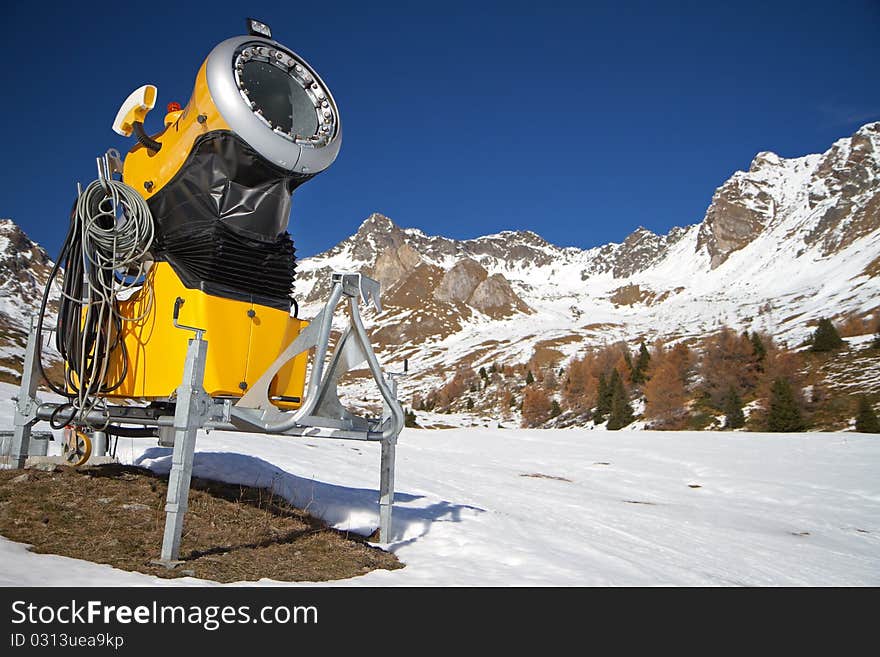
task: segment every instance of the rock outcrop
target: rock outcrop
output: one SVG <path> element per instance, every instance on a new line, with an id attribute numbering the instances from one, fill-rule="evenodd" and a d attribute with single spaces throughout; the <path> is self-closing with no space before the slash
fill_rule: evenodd
<path id="1" fill-rule="evenodd" d="M 467 303 L 477 288 L 488 276 L 488 272 L 477 262 L 469 258 L 465 258 L 457 263 L 446 272 L 434 294 L 435 298 L 440 301 Z"/>
<path id="2" fill-rule="evenodd" d="M 495 319 L 506 317 L 519 313 L 531 313 L 529 307 L 518 297 L 505 277 L 500 274 L 492 274 L 478 284 L 469 298 L 467 303 L 481 312 Z"/>

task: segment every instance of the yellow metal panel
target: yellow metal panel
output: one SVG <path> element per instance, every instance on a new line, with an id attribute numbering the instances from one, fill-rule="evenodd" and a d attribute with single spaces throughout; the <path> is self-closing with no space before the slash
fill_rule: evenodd
<path id="1" fill-rule="evenodd" d="M 177 119 L 165 128 L 164 132 L 152 137 L 163 146 L 158 152 L 153 152 L 138 143 L 125 157 L 123 171 L 123 180 L 139 192 L 145 198 L 149 198 L 163 187 L 175 175 L 191 152 L 193 143 L 198 137 L 212 131 L 231 129 L 221 116 L 211 97 L 206 80 L 206 67 L 204 62 L 197 75 L 192 97 Z M 203 121 L 199 121 L 199 116 L 203 117 Z"/>
<path id="2" fill-rule="evenodd" d="M 127 354 L 127 370 L 122 384 L 107 397 L 167 399 L 182 381 L 187 342 L 193 333 L 173 327 L 173 311 L 176 298 L 185 299 L 179 313 L 179 324 L 204 328 L 208 347 L 204 385 L 206 392 L 215 397 L 240 397 L 259 377 L 308 322 L 290 317 L 285 311 L 251 303 L 220 298 L 184 286 L 168 263 L 159 262 L 150 269 L 146 285 L 130 299 L 120 302 L 120 311 L 125 317 L 138 319 L 123 323 L 122 336 Z M 308 353 L 302 353 L 281 370 L 270 388 L 270 396 L 302 398 L 308 357 Z M 117 381 L 126 365 L 121 348 L 114 352 L 107 381 Z M 276 402 L 283 408 L 298 408 L 300 403 Z"/>

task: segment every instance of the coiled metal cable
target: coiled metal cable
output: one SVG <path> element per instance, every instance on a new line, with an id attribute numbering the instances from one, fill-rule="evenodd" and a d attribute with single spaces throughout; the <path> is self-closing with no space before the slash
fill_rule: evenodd
<path id="1" fill-rule="evenodd" d="M 93 181 L 77 199 L 76 213 L 80 223 L 84 255 L 88 258 L 92 265 L 106 271 L 138 269 L 138 275 L 142 275 L 144 259 L 154 239 L 154 226 L 151 213 L 144 198 L 134 189 L 120 180 Z"/>
<path id="2" fill-rule="evenodd" d="M 64 260 L 64 278 L 56 339 L 56 344 L 66 364 L 64 393 L 70 398 L 71 413 L 69 421 L 82 422 L 89 411 L 100 408 L 103 403 L 99 395 L 117 389 L 126 377 L 128 358 L 122 336 L 122 322 L 139 321 L 151 311 L 153 294 L 146 276 L 147 257 L 154 238 L 154 223 L 149 207 L 137 191 L 119 180 L 96 180 L 78 195 L 71 217 L 71 227 L 59 261 Z M 148 296 L 144 311 L 137 317 L 126 317 L 119 312 L 119 297 L 142 287 Z M 122 350 L 122 367 L 114 382 L 108 380 L 111 355 L 117 348 Z"/>

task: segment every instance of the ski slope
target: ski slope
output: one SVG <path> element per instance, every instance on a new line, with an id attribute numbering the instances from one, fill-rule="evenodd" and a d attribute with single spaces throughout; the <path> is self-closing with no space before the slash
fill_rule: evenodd
<path id="1" fill-rule="evenodd" d="M 399 571 L 382 571 L 328 584 L 349 586 L 666 585 L 880 585 L 880 437 L 851 433 L 762 434 L 742 433 L 490 429 L 472 428 L 439 431 L 405 430 L 399 445 L 393 540 L 388 546 L 407 566 Z M 377 525 L 378 445 L 215 432 L 199 435 L 194 475 L 250 485 L 268 486 L 337 527 L 367 534 Z M 168 585 L 170 581 L 58 556 L 31 554 L 24 545 L 0 539 L 0 585 L 119 585 Z M 144 439 L 120 439 L 121 460 L 167 472 L 171 453 Z M 11 427 L 10 386 L 2 385 L 0 427 Z M 177 585 L 213 584 L 188 577 L 170 582 Z"/>

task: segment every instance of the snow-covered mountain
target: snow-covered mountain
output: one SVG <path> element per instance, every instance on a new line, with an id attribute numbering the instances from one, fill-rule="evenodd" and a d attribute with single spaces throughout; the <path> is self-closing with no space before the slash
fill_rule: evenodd
<path id="1" fill-rule="evenodd" d="M 404 393 L 438 383 L 452 375 L 459 363 L 525 362 L 538 350 L 553 359 L 564 359 L 589 345 L 624 340 L 701 337 L 726 324 L 742 330 L 762 330 L 790 343 L 800 342 L 818 317 L 880 312 L 880 130 L 879 122 L 865 125 L 850 137 L 838 140 L 826 153 L 787 159 L 766 151 L 758 154 L 747 171 L 739 171 L 716 190 L 702 222 L 657 235 L 641 227 L 622 241 L 586 250 L 553 246 L 531 231 L 505 232 L 469 240 L 454 240 L 400 227 L 384 215 L 372 214 L 354 234 L 328 251 L 300 262 L 296 290 L 303 318 L 315 313 L 328 291 L 331 270 L 362 271 L 382 281 L 384 313 L 367 312 L 367 321 L 385 365 L 408 357 L 415 371 L 403 384 Z M 20 335 L 51 262 L 10 220 L 0 224 L 0 336 L 6 336 L 6 362 L 21 346 L 9 347 L 10 336 Z"/>
<path id="2" fill-rule="evenodd" d="M 587 250 L 556 247 L 532 232 L 505 232 L 462 242 L 402 228 L 378 213 L 369 217 L 354 235 L 332 249 L 302 262 L 296 289 L 308 316 L 326 295 L 329 272 L 334 269 L 361 270 L 383 282 L 384 313 L 368 318 L 386 361 L 409 357 L 417 372 L 406 386 L 423 389 L 427 379 L 447 379 L 459 363 L 524 362 L 538 349 L 563 359 L 588 345 L 624 340 L 701 337 L 725 324 L 743 330 L 763 330 L 791 344 L 802 341 L 818 318 L 871 313 L 880 316 L 880 122 L 865 125 L 850 137 L 839 140 L 826 153 L 789 159 L 767 152 L 758 153 L 747 171 L 738 171 L 715 192 L 702 222 L 658 235 L 641 227 L 622 241 Z"/>
<path id="3" fill-rule="evenodd" d="M 30 317 L 39 305 L 45 285 L 53 264 L 45 250 L 31 240 L 11 219 L 0 219 L 0 380 L 17 375 L 26 342 L 26 329 Z M 52 301 L 56 301 L 59 295 L 53 294 Z"/>

